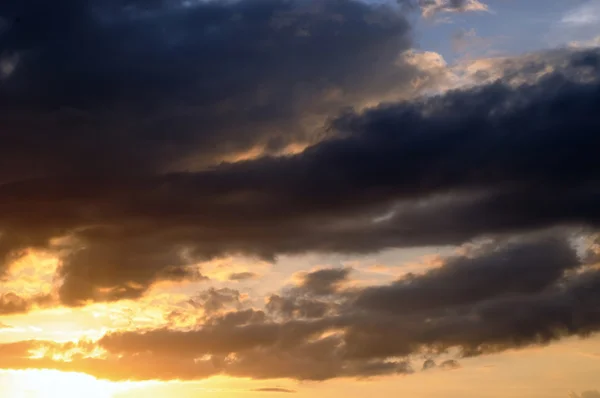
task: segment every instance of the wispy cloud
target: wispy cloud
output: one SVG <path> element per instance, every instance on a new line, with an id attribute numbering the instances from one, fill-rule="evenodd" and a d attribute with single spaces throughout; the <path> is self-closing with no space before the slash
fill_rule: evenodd
<path id="1" fill-rule="evenodd" d="M 596 24 L 600 22 L 600 1 L 596 0 L 592 0 L 566 13 L 561 20 L 563 24 L 571 26 L 588 26 Z"/>
<path id="2" fill-rule="evenodd" d="M 422 15 L 425 17 L 430 17 L 440 13 L 457 12 L 480 11 L 489 11 L 488 6 L 479 0 L 418 0 L 422 10 Z"/>
<path id="3" fill-rule="evenodd" d="M 276 387 L 266 387 L 264 388 L 260 388 L 252 390 L 250 391 L 255 392 L 264 392 L 283 393 L 296 393 L 297 391 L 289 389 Z"/>

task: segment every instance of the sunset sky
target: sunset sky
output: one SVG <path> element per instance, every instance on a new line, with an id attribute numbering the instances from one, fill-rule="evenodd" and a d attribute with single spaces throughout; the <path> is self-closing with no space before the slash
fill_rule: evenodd
<path id="1" fill-rule="evenodd" d="M 0 398 L 314 397 L 319 398 L 600 398 L 600 237 L 600 0 L 1 0 L 0 13 Z"/>

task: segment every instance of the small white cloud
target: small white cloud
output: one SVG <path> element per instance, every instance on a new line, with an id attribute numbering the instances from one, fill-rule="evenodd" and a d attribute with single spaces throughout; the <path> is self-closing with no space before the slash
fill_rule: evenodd
<path id="1" fill-rule="evenodd" d="M 489 11 L 488 6 L 479 0 L 419 0 L 419 4 L 421 7 L 423 17 L 430 17 L 438 13 L 457 12 L 482 11 Z"/>
<path id="2" fill-rule="evenodd" d="M 565 14 L 561 20 L 562 24 L 573 26 L 589 26 L 600 23 L 600 0 L 594 0 L 586 3 L 572 10 Z"/>
<path id="3" fill-rule="evenodd" d="M 600 0 L 589 0 L 584 2 L 580 2 L 580 5 L 563 14 L 550 29 L 547 36 L 548 45 L 554 47 L 559 46 L 586 47 L 596 45 L 595 38 L 600 37 Z"/>

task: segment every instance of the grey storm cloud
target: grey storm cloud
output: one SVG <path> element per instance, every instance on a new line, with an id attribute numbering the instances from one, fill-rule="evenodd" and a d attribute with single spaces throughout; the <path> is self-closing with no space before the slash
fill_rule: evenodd
<path id="1" fill-rule="evenodd" d="M 515 75 L 535 75 L 547 62 L 543 53 L 535 64 L 506 65 L 505 77 L 495 82 L 427 98 L 385 104 L 363 111 L 339 108 L 371 95 L 379 96 L 410 85 L 418 70 L 397 56 L 410 47 L 410 30 L 405 13 L 391 7 L 348 0 L 304 2 L 277 0 L 199 3 L 189 7 L 178 1 L 64 1 L 59 4 L 30 0 L 2 2 L 0 13 L 5 24 L 0 36 L 3 57 L 14 66 L 0 84 L 0 149 L 0 257 L 4 271 L 29 248 L 48 250 L 59 257 L 59 299 L 67 306 L 140 297 L 159 280 L 204 279 L 195 264 L 215 257 L 240 254 L 275 260 L 278 255 L 317 252 L 365 253 L 400 247 L 457 244 L 483 236 L 525 232 L 563 225 L 596 228 L 600 224 L 598 166 L 600 85 L 597 50 L 566 51 L 551 56 L 555 72 L 521 85 L 513 84 Z M 222 154 L 250 148 L 261 142 L 272 148 L 300 140 L 297 130 L 308 113 L 330 118 L 324 134 L 299 154 L 215 164 Z M 301 312 L 315 316 L 331 309 L 304 296 L 293 304 L 278 301 L 277 312 Z M 203 169 L 174 172 L 172 167 L 190 159 L 205 164 Z M 327 294 L 333 285 L 320 277 L 317 284 L 307 281 L 307 288 Z M 546 282 L 532 277 L 529 287 Z"/>
<path id="2" fill-rule="evenodd" d="M 497 248 L 489 249 L 475 257 L 459 256 L 447 258 L 443 267 L 432 270 L 423 275 L 410 275 L 386 287 L 377 286 L 365 289 L 358 297 L 356 304 L 366 308 L 401 313 L 419 312 L 461 305 L 465 305 L 508 293 L 533 293 L 542 291 L 563 277 L 564 272 L 582 266 L 581 262 L 568 243 L 564 239 L 551 238 L 501 245 Z"/>
<path id="3" fill-rule="evenodd" d="M 400 53 L 410 47 L 410 29 L 404 15 L 385 6 L 372 6 L 353 0 L 316 1 L 262 0 L 196 2 L 193 6 L 179 0 L 169 1 L 64 0 L 59 3 L 40 0 L 7 0 L 0 5 L 0 17 L 7 25 L 0 33 L 0 53 L 5 64 L 13 67 L 0 86 L 0 127 L 3 131 L 0 182 L 12 181 L 16 178 L 62 174 L 134 174 L 209 165 L 232 153 L 246 151 L 259 144 L 269 151 L 276 151 L 296 142 L 312 141 L 321 135 L 316 126 L 303 127 L 311 116 L 326 116 L 340 107 L 410 85 L 411 67 L 396 62 Z M 398 83 L 390 88 L 390 79 Z"/>
<path id="4" fill-rule="evenodd" d="M 319 142 L 298 154 L 221 164 L 204 171 L 181 173 L 113 173 L 73 175 L 62 174 L 28 179 L 19 179 L 0 185 L 0 248 L 6 265 L 26 248 L 52 249 L 60 256 L 61 300 L 68 305 L 80 305 L 90 300 L 107 301 L 140 296 L 156 281 L 203 278 L 192 264 L 214 257 L 235 254 L 257 256 L 272 260 L 278 255 L 311 252 L 366 253 L 396 247 L 457 244 L 482 236 L 532 231 L 563 225 L 596 228 L 600 223 L 598 172 L 596 148 L 600 147 L 600 121 L 596 111 L 600 103 L 600 90 L 597 49 L 563 53 L 561 68 L 537 80 L 518 86 L 503 80 L 424 99 L 382 105 L 363 112 L 346 111 L 330 122 L 334 137 Z M 39 146 L 49 156 L 61 158 L 59 154 Z M 351 5 L 365 12 L 372 10 L 364 5 Z M 19 146 L 26 135 L 13 142 Z M 57 243 L 56 237 L 69 237 Z M 522 74 L 530 73 L 525 64 Z"/>
<path id="5" fill-rule="evenodd" d="M 106 194 L 134 198 L 130 192 L 116 192 L 126 185 L 145 197 L 141 182 L 161 197 L 170 177 L 163 174 L 171 169 L 203 168 L 231 154 L 262 145 L 267 153 L 297 142 L 311 142 L 325 134 L 312 119 L 324 120 L 341 107 L 409 87 L 415 67 L 397 62 L 400 54 L 411 46 L 410 28 L 404 14 L 389 7 L 369 5 L 353 0 L 313 1 L 266 0 L 230 2 L 199 2 L 191 6 L 179 1 L 154 1 L 68 0 L 57 3 L 40 0 L 10 1 L 0 4 L 0 60 L 3 72 L 0 88 L 0 130 L 0 184 L 12 192 L 11 184 L 50 184 L 48 192 L 70 187 L 80 192 L 66 191 L 60 201 L 102 199 L 87 189 L 106 189 Z M 62 260 L 61 274 L 66 280 L 60 292 L 63 302 L 75 305 L 90 300 L 108 301 L 139 296 L 156 280 L 198 277 L 179 256 L 198 231 L 164 225 L 148 236 L 147 221 L 138 218 L 136 231 L 107 219 L 99 222 L 70 223 L 68 214 L 43 215 L 42 226 L 23 222 L 17 208 L 0 223 L 0 259 L 6 265 L 30 247 L 47 247 L 48 239 L 78 230 L 77 239 Z M 67 212 L 77 217 L 104 217 L 98 203 L 80 203 Z M 125 208 L 109 199 L 105 204 L 119 212 Z"/>

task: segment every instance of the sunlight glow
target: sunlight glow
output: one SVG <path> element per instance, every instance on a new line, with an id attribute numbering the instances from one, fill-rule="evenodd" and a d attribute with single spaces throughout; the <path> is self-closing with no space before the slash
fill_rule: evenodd
<path id="1" fill-rule="evenodd" d="M 57 397 L 66 398 L 113 398 L 115 394 L 122 392 L 127 391 L 132 387 L 125 383 L 115 383 L 107 381 L 98 380 L 91 376 L 79 373 L 70 373 L 46 370 L 29 370 L 11 372 L 11 381 L 8 387 L 8 391 L 1 395 L 11 398 L 53 398 Z"/>

